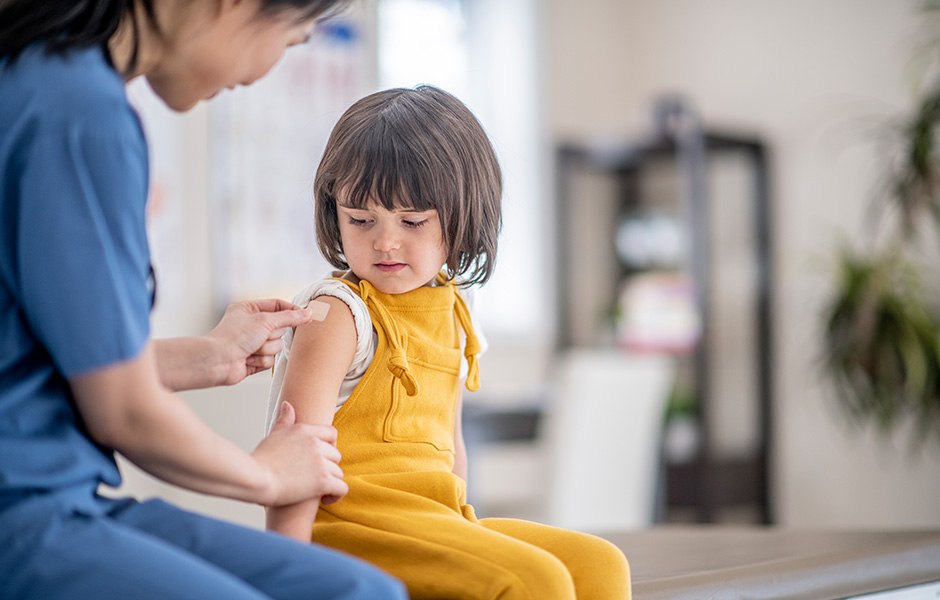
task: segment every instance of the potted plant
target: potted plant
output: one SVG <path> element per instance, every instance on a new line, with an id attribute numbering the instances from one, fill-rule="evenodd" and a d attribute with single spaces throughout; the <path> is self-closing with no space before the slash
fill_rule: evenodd
<path id="1" fill-rule="evenodd" d="M 928 438 L 940 443 L 940 295 L 933 283 L 940 281 L 940 124 L 940 79 L 937 74 L 940 63 L 935 26 L 934 35 L 925 49 L 921 81 L 914 113 L 892 128 L 895 141 L 889 146 L 892 156 L 884 185 L 873 208 L 874 226 L 867 251 L 854 250 L 846 244 L 837 252 L 835 292 L 824 313 L 824 367 L 832 380 L 838 401 L 857 423 L 873 422 L 888 433 L 901 422 L 914 420 L 918 434 L 915 443 Z M 940 1 L 927 1 L 922 9 L 934 24 L 940 12 Z"/>

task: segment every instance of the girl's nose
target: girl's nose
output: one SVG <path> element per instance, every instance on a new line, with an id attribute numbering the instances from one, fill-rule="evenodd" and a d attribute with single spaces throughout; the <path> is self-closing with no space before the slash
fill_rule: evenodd
<path id="1" fill-rule="evenodd" d="M 399 239 L 390 228 L 384 227 L 380 227 L 376 233 L 376 236 L 374 240 L 374 249 L 381 252 L 386 252 L 397 249 L 400 245 Z"/>

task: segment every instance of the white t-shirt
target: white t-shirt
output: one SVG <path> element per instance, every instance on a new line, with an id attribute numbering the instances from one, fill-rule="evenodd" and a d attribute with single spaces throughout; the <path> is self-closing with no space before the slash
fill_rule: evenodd
<path id="1" fill-rule="evenodd" d="M 293 303 L 304 308 L 318 296 L 330 296 L 340 299 L 349 306 L 355 322 L 357 341 L 352 363 L 341 384 L 337 402 L 336 411 L 349 398 L 370 365 L 375 355 L 378 342 L 378 335 L 373 326 L 366 303 L 347 285 L 337 280 L 325 279 L 310 284 L 294 297 Z M 284 348 L 277 356 L 267 405 L 265 431 L 270 433 L 280 402 L 279 398 L 289 358 L 294 332 L 293 327 L 283 336 Z M 459 292 L 465 299 L 473 322 L 473 290 L 457 288 Z M 478 327 L 474 324 L 474 331 L 482 348 L 481 353 L 485 352 L 488 346 L 486 339 Z M 460 375 L 461 379 L 466 379 L 468 369 L 466 361 L 462 359 Z M 341 272 L 333 276 L 342 276 Z"/>

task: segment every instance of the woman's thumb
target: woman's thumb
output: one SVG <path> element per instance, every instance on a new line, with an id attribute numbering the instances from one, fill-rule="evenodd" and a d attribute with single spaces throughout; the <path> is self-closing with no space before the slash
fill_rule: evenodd
<path id="1" fill-rule="evenodd" d="M 271 430 L 283 427 L 293 425 L 296 419 L 296 414 L 292 405 L 288 402 L 283 402 L 280 407 L 279 411 L 279 415 L 277 420 Z"/>

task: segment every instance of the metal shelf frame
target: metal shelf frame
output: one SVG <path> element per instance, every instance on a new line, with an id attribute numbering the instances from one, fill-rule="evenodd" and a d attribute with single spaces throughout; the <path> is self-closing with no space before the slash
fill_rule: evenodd
<path id="1" fill-rule="evenodd" d="M 557 345 L 560 350 L 571 346 L 570 274 L 577 268 L 566 250 L 574 243 L 568 224 L 573 215 L 572 180 L 575 169 L 588 168 L 616 177 L 622 185 L 633 185 L 643 169 L 658 161 L 672 161 L 681 177 L 685 193 L 680 200 L 688 242 L 688 270 L 696 290 L 695 300 L 702 322 L 701 338 L 692 355 L 702 449 L 693 463 L 688 465 L 664 466 L 663 502 L 695 508 L 699 522 L 716 522 L 720 508 L 743 500 L 758 508 L 760 522 L 770 524 L 774 522 L 770 491 L 773 397 L 772 297 L 773 270 L 770 183 L 767 148 L 759 138 L 706 130 L 688 104 L 680 99 L 668 98 L 659 102 L 654 111 L 655 134 L 637 143 L 595 145 L 570 143 L 558 145 L 555 158 L 557 246 Z M 738 153 L 748 157 L 753 172 L 752 213 L 756 275 L 753 291 L 756 321 L 753 326 L 756 355 L 757 447 L 751 460 L 736 463 L 717 459 L 710 450 L 714 433 L 708 425 L 709 389 L 708 323 L 711 309 L 709 200 L 706 180 L 709 158 L 729 153 Z"/>

